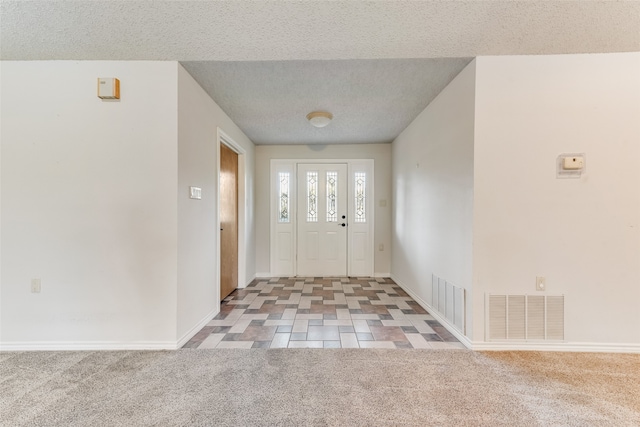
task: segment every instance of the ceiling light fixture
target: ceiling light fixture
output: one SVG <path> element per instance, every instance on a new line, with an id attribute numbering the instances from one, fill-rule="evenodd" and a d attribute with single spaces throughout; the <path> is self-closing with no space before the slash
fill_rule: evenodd
<path id="1" fill-rule="evenodd" d="M 315 111 L 310 113 L 306 117 L 313 126 L 319 128 L 327 126 L 331 121 L 333 117 L 332 113 L 320 111 Z"/>

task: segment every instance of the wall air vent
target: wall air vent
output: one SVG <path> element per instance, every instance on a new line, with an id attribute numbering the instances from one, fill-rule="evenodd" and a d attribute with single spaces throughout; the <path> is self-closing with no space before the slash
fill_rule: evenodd
<path id="1" fill-rule="evenodd" d="M 564 296 L 516 295 L 502 295 L 488 294 L 486 300 L 488 315 L 486 326 L 486 334 L 489 341 L 501 341 L 506 340 L 521 341 L 534 340 L 532 341 L 549 340 L 560 341 L 564 340 Z"/>
<path id="2" fill-rule="evenodd" d="M 466 333 L 465 328 L 466 324 L 465 319 L 465 314 L 466 300 L 465 289 L 454 285 L 445 280 L 432 274 L 432 290 L 431 307 L 435 310 L 451 324 L 457 329 L 464 334 Z"/>

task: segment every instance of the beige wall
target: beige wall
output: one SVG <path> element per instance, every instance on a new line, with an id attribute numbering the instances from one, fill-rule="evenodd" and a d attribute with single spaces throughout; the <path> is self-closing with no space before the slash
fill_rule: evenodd
<path id="1" fill-rule="evenodd" d="M 244 244 L 248 251 L 245 268 L 248 279 L 255 275 L 254 192 L 254 146 L 177 62 L 123 61 L 3 61 L 1 79 L 1 200 L 0 349 L 171 348 L 217 309 L 219 300 L 216 291 L 217 131 L 219 127 L 245 149 L 245 168 L 247 175 Z M 107 76 L 121 79 L 121 100 L 103 101 L 96 97 L 96 78 Z M 188 186 L 200 186 L 204 193 L 201 201 L 188 199 Z M 33 278 L 41 279 L 41 293 L 30 293 L 30 285 Z"/>
<path id="2" fill-rule="evenodd" d="M 2 65 L 1 144 L 2 213 L 1 224 L 2 235 L 0 344 L 29 348 L 126 347 L 165 347 L 175 343 L 177 224 L 177 66 L 176 62 L 98 61 L 3 61 Z M 97 77 L 118 77 L 121 82 L 121 101 L 103 101 L 96 97 Z M 30 293 L 31 278 L 41 278 L 41 293 Z"/>
<path id="3" fill-rule="evenodd" d="M 640 344 L 640 182 L 640 53 L 618 54 L 497 57 L 481 57 L 477 60 L 475 158 L 474 277 L 474 310 L 478 324 L 474 331 L 473 340 L 483 341 L 484 293 L 543 294 L 535 290 L 535 276 L 546 276 L 547 294 L 565 294 L 566 338 L 569 344 L 599 345 Z M 586 171 L 580 179 L 557 179 L 555 162 L 558 154 L 576 152 L 586 154 Z"/>
<path id="4" fill-rule="evenodd" d="M 640 203 L 640 78 L 640 53 L 617 54 L 480 57 L 462 72 L 393 143 L 394 213 L 392 275 L 428 302 L 426 282 L 431 272 L 468 289 L 467 335 L 476 348 L 501 348 L 499 344 L 485 342 L 485 298 L 487 293 L 521 295 L 565 295 L 565 343 L 552 343 L 556 348 L 603 351 L 637 351 L 640 344 Z M 586 172 L 578 179 L 556 179 L 556 158 L 563 153 L 586 153 Z M 549 348 L 537 343 L 507 343 L 505 348 Z M 535 291 L 536 276 L 546 277 L 546 292 Z M 474 220 L 470 229 L 469 212 Z"/>
<path id="5" fill-rule="evenodd" d="M 302 145 L 256 146 L 256 210 L 259 214 L 256 218 L 256 273 L 261 274 L 270 274 L 270 226 L 269 222 L 270 200 L 269 176 L 271 159 L 374 159 L 375 165 L 375 249 L 374 270 L 376 274 L 388 274 L 390 270 L 390 235 L 391 219 L 390 215 L 391 203 L 391 144 L 351 144 L 347 145 L 338 145 L 310 146 Z M 386 207 L 380 206 L 380 201 L 386 201 Z M 381 244 L 385 246 L 383 251 L 378 251 Z"/>
<path id="6" fill-rule="evenodd" d="M 472 293 L 472 240 L 473 208 L 475 62 L 471 62 L 399 136 L 393 143 L 393 194 L 392 277 L 415 294 L 422 301 L 431 304 L 431 280 L 432 274 Z M 467 333 L 472 327 L 470 307 L 467 311 Z"/>
<path id="7" fill-rule="evenodd" d="M 178 64 L 178 186 L 177 190 L 178 208 L 178 262 L 177 339 L 184 338 L 194 326 L 207 319 L 218 307 L 219 296 L 216 285 L 219 273 L 216 268 L 216 261 L 219 256 L 216 244 L 216 234 L 219 227 L 215 217 L 218 207 L 218 153 L 217 128 L 222 130 L 246 151 L 244 157 L 246 177 L 244 209 L 245 233 L 239 236 L 247 253 L 247 260 L 239 259 L 240 269 L 244 266 L 246 282 L 255 276 L 255 228 L 253 220 L 254 145 L 197 83 L 182 66 Z M 194 200 L 189 198 L 189 186 L 201 187 L 202 200 Z"/>

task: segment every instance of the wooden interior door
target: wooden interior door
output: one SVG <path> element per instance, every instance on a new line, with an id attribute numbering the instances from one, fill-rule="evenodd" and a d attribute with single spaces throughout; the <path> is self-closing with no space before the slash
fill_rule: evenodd
<path id="1" fill-rule="evenodd" d="M 224 144 L 220 144 L 220 205 L 219 209 L 220 221 L 220 299 L 222 300 L 237 288 L 238 284 L 238 155 Z"/>

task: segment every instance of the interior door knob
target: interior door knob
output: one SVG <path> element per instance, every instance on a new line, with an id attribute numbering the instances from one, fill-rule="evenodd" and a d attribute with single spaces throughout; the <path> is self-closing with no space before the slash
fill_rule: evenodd
<path id="1" fill-rule="evenodd" d="M 346 227 L 346 223 L 342 223 L 341 225 L 342 227 Z"/>

